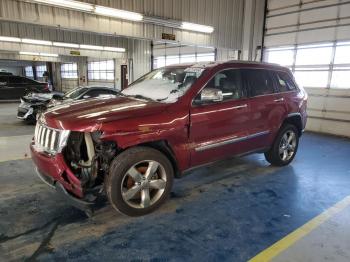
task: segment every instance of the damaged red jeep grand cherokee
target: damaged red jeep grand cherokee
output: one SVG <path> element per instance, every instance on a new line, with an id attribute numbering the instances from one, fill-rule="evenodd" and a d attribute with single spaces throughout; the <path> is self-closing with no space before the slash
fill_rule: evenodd
<path id="1" fill-rule="evenodd" d="M 306 123 L 306 110 L 307 94 L 303 89 L 297 86 L 289 69 L 270 64 L 230 61 L 222 63 L 215 62 L 189 65 L 176 65 L 154 70 L 134 82 L 116 98 L 96 99 L 88 99 L 54 107 L 41 115 L 36 126 L 34 139 L 31 145 L 32 158 L 43 181 L 61 191 L 70 199 L 75 206 L 85 209 L 91 207 L 100 195 L 106 194 L 114 209 L 131 216 L 137 216 L 147 214 L 161 205 L 170 193 L 174 177 L 180 177 L 185 170 L 231 156 L 256 152 L 265 154 L 267 161 L 274 165 L 281 166 L 289 164 L 293 160 L 298 148 L 298 142 Z"/>

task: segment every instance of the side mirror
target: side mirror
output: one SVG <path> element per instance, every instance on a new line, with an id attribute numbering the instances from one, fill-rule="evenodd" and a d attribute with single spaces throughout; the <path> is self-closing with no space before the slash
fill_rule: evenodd
<path id="1" fill-rule="evenodd" d="M 86 99 L 92 97 L 89 95 L 85 95 L 81 98 Z"/>
<path id="2" fill-rule="evenodd" d="M 211 88 L 207 87 L 209 88 L 205 88 L 201 91 L 200 98 L 200 102 L 204 103 L 207 102 L 219 102 L 223 100 L 223 96 L 222 91 L 216 88 Z"/>

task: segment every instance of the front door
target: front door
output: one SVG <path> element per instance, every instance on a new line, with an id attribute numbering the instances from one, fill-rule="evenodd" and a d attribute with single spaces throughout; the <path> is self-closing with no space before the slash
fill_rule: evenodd
<path id="1" fill-rule="evenodd" d="M 205 102 L 201 101 L 201 92 L 195 99 L 191 108 L 190 117 L 191 164 L 191 166 L 195 166 L 231 156 L 231 155 L 243 153 L 247 150 L 246 145 L 246 139 L 250 131 L 245 127 L 249 126 L 250 116 L 250 108 L 249 101 L 247 97 L 247 92 L 242 82 L 240 69 L 229 69 L 220 72 L 215 75 L 202 90 L 209 88 L 221 91 L 223 95 L 223 100 L 219 101 Z"/>

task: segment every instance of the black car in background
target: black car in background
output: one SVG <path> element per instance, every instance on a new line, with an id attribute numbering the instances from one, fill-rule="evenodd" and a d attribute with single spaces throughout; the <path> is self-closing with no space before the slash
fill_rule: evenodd
<path id="1" fill-rule="evenodd" d="M 65 93 L 54 92 L 50 93 L 31 93 L 25 96 L 21 97 L 21 103 L 18 108 L 17 118 L 31 123 L 35 123 L 37 114 L 44 111 L 48 108 L 59 104 L 68 103 L 72 101 L 89 98 L 90 98 L 116 97 L 120 92 L 113 88 L 104 86 L 85 86 L 83 87 L 78 87 Z"/>
<path id="2" fill-rule="evenodd" d="M 48 93 L 50 92 L 48 83 L 40 82 L 31 79 L 26 77 L 21 76 L 17 76 L 9 74 L 1 73 L 0 76 L 0 100 L 17 100 L 21 97 L 29 93 L 33 92 Z"/>

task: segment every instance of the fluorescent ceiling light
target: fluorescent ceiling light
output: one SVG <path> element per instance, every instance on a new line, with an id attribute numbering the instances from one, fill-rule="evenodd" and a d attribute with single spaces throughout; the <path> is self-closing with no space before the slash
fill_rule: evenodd
<path id="1" fill-rule="evenodd" d="M 13 42 L 20 42 L 21 40 L 20 38 L 12 37 L 0 36 L 0 41 Z"/>
<path id="2" fill-rule="evenodd" d="M 125 52 L 125 48 L 111 47 L 104 47 L 105 52 L 106 51 L 119 52 Z"/>
<path id="3" fill-rule="evenodd" d="M 138 13 L 126 11 L 124 10 L 116 9 L 97 5 L 95 8 L 94 12 L 99 15 L 107 16 L 112 17 L 124 19 L 128 20 L 139 21 L 143 20 L 143 15 Z"/>
<path id="4" fill-rule="evenodd" d="M 90 11 L 90 12 L 94 10 L 94 6 L 91 4 L 77 1 L 69 0 L 34 0 L 32 1 L 44 4 L 53 5 L 65 8 L 69 8 L 84 11 Z"/>
<path id="5" fill-rule="evenodd" d="M 210 26 L 203 25 L 191 23 L 186 22 L 182 22 L 181 28 L 185 30 L 195 31 L 199 32 L 208 33 L 212 33 L 214 30 L 214 28 Z"/>
<path id="6" fill-rule="evenodd" d="M 58 57 L 58 54 L 43 53 L 33 52 L 20 51 L 19 54 L 21 55 L 25 55 L 40 56 L 54 57 Z"/>
<path id="7" fill-rule="evenodd" d="M 53 45 L 59 47 L 66 47 L 75 48 L 79 48 L 79 44 L 70 43 L 58 42 L 53 42 Z"/>
<path id="8" fill-rule="evenodd" d="M 56 57 L 58 57 L 58 54 L 43 53 L 39 53 L 40 56 Z"/>
<path id="9" fill-rule="evenodd" d="M 89 45 L 80 45 L 80 48 L 85 49 L 98 50 L 102 50 L 105 49 L 101 46 Z"/>
<path id="10" fill-rule="evenodd" d="M 22 43 L 34 44 L 41 45 L 47 45 L 51 46 L 52 44 L 52 42 L 50 41 L 39 40 L 31 39 L 24 39 L 26 38 L 22 39 Z"/>
<path id="11" fill-rule="evenodd" d="M 23 51 L 19 52 L 19 54 L 24 55 L 39 55 L 39 53 L 33 52 L 28 52 Z"/>

